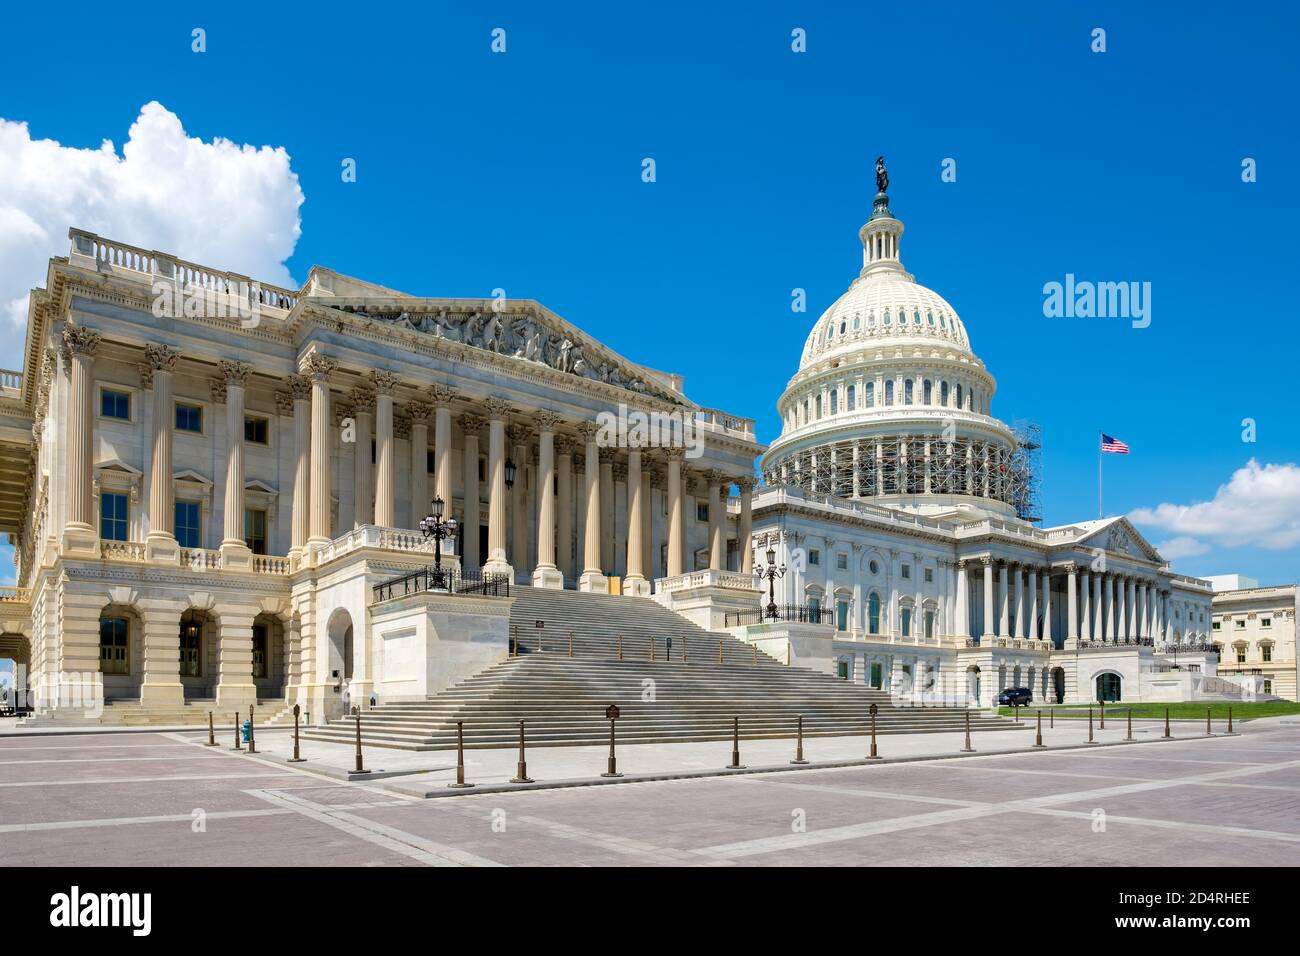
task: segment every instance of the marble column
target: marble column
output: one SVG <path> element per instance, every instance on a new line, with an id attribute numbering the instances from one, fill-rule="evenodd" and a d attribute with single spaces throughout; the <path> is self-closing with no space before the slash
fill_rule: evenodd
<path id="1" fill-rule="evenodd" d="M 1008 579 L 1009 567 L 1009 562 L 1001 561 L 999 568 L 998 595 L 999 619 L 998 635 L 1004 638 L 1009 636 L 1009 604 L 1010 596 Z"/>
<path id="2" fill-rule="evenodd" d="M 431 500 L 428 483 L 428 420 L 433 410 L 427 402 L 417 400 L 408 403 L 407 408 L 411 423 L 410 430 L 409 499 L 410 503 L 408 527 L 412 529 L 418 528 L 421 520 L 428 512 Z M 444 515 L 459 518 L 453 514 L 452 498 L 444 497 Z M 447 540 L 441 543 L 442 554 L 447 554 L 449 549 Z"/>
<path id="3" fill-rule="evenodd" d="M 969 638 L 969 614 L 967 606 L 968 598 L 967 563 L 966 559 L 959 559 L 957 563 L 957 575 L 955 599 L 955 619 L 954 623 L 955 635 L 960 638 Z"/>
<path id="4" fill-rule="evenodd" d="M 295 374 L 289 376 L 287 382 L 293 402 L 294 442 L 295 459 L 291 524 L 291 554 L 299 558 L 306 546 L 310 533 L 310 463 L 309 458 L 311 447 L 311 379 L 305 375 Z"/>
<path id="5" fill-rule="evenodd" d="M 515 463 L 516 475 L 513 486 L 509 488 L 511 520 L 510 562 L 520 572 L 528 573 L 530 553 L 528 531 L 527 483 L 526 478 L 532 429 L 523 423 L 516 423 L 507 430 L 510 446 L 510 458 Z"/>
<path id="6" fill-rule="evenodd" d="M 578 428 L 584 443 L 584 491 L 585 513 L 583 571 L 579 579 L 579 591 L 607 593 L 608 586 L 602 570 L 601 498 L 602 470 L 600 459 L 601 449 L 597 445 L 598 428 L 593 422 L 582 422 Z M 612 461 L 610 473 L 612 478 Z"/>
<path id="7" fill-rule="evenodd" d="M 450 388 L 435 384 L 429 390 L 434 409 L 434 493 L 446 502 L 446 507 L 449 511 L 454 495 L 454 484 L 451 466 L 452 458 L 452 437 L 451 404 L 457 394 Z M 477 476 L 477 460 L 475 460 L 475 472 Z"/>
<path id="8" fill-rule="evenodd" d="M 225 379 L 226 393 L 227 454 L 224 502 L 224 531 L 221 549 L 222 568 L 251 568 L 252 554 L 244 539 L 245 466 L 244 461 L 244 390 L 252 367 L 242 362 L 222 360 L 220 368 Z"/>
<path id="9" fill-rule="evenodd" d="M 639 448 L 630 448 L 628 452 L 627 475 L 628 503 L 628 525 L 625 588 L 625 593 L 643 596 L 650 595 L 650 584 L 646 577 L 643 565 L 644 551 L 644 512 L 647 507 L 642 479 L 641 452 Z"/>
<path id="10" fill-rule="evenodd" d="M 149 503 L 149 528 L 146 540 L 146 559 L 155 563 L 174 564 L 179 563 L 179 549 L 174 532 L 173 429 L 174 415 L 172 392 L 172 377 L 179 352 L 166 346 L 148 345 L 145 350 L 146 368 L 152 377 L 153 404 L 152 413 L 151 469 Z"/>
<path id="11" fill-rule="evenodd" d="M 573 496 L 573 453 L 576 443 L 567 436 L 557 436 L 554 441 L 557 467 L 557 521 L 557 566 L 563 577 L 571 578 L 575 577 L 573 538 L 575 502 Z"/>
<path id="12" fill-rule="evenodd" d="M 1130 583 L 1127 579 L 1121 578 L 1118 584 L 1120 599 L 1119 611 L 1120 615 L 1119 638 L 1127 642 L 1131 637 L 1129 618 L 1129 609 L 1131 605 L 1131 596 Z"/>
<path id="13" fill-rule="evenodd" d="M 464 441 L 463 462 L 463 474 L 462 567 L 466 569 L 477 569 L 482 566 L 483 557 L 480 553 L 480 533 L 479 434 L 485 422 L 479 416 L 467 413 L 461 416 L 460 424 Z"/>
<path id="14" fill-rule="evenodd" d="M 396 509 L 396 451 L 394 437 L 394 392 L 399 378 L 393 373 L 383 370 L 373 370 L 371 374 L 376 400 L 375 424 L 376 444 L 374 516 L 375 524 L 381 527 L 390 528 L 397 526 Z"/>
<path id="15" fill-rule="evenodd" d="M 600 569 L 604 572 L 612 574 L 615 569 L 615 527 L 614 467 L 616 452 L 611 448 L 600 448 L 599 453 L 598 523 L 599 531 L 599 553 Z"/>
<path id="16" fill-rule="evenodd" d="M 752 495 L 756 482 L 752 476 L 746 475 L 736 480 L 740 495 L 740 511 L 738 529 L 738 547 L 740 551 L 740 573 L 748 579 L 753 573 L 752 518 Z"/>
<path id="17" fill-rule="evenodd" d="M 1107 573 L 1106 578 L 1106 584 L 1108 595 L 1107 622 L 1110 642 L 1115 642 L 1119 637 L 1118 616 L 1118 604 L 1116 588 L 1116 579 L 1114 575 Z"/>
<path id="18" fill-rule="evenodd" d="M 306 359 L 302 370 L 311 378 L 311 453 L 310 480 L 311 496 L 308 549 L 312 552 L 330 543 L 332 530 L 331 513 L 332 509 L 330 427 L 331 420 L 329 376 L 336 366 L 334 359 L 314 354 Z"/>
<path id="19" fill-rule="evenodd" d="M 1030 566 L 1027 573 L 1028 575 L 1027 590 L 1029 602 L 1027 617 L 1027 636 L 1031 639 L 1039 639 L 1039 631 L 1037 626 L 1038 610 L 1038 573 L 1036 567 Z"/>
<path id="20" fill-rule="evenodd" d="M 668 537 L 666 570 L 668 578 L 683 574 L 684 528 L 682 509 L 682 476 L 681 471 L 684 449 L 671 447 L 664 450 L 667 467 L 667 483 Z"/>
<path id="21" fill-rule="evenodd" d="M 354 480 L 353 484 L 354 504 L 354 526 L 358 527 L 374 523 L 374 507 L 375 497 L 372 479 L 373 469 L 371 448 L 372 440 L 372 417 L 377 403 L 375 393 L 366 388 L 352 390 L 354 448 Z"/>
<path id="22" fill-rule="evenodd" d="M 514 583 L 514 570 L 507 558 L 507 491 L 505 481 L 506 439 L 506 421 L 511 409 L 505 400 L 493 396 L 484 403 L 489 419 L 488 478 L 489 490 L 488 555 L 484 567 L 485 572 L 508 575 L 510 582 Z"/>
<path id="23" fill-rule="evenodd" d="M 554 453 L 555 428 L 560 422 L 560 416 L 543 410 L 534 416 L 539 441 L 537 493 L 537 561 L 532 576 L 533 586 L 563 590 L 563 576 L 556 563 L 555 531 L 556 525 L 556 489 Z"/>
<path id="24" fill-rule="evenodd" d="M 1091 586 L 1090 573 L 1082 570 L 1080 584 L 1080 640 L 1087 641 L 1092 640 L 1091 625 Z"/>
<path id="25" fill-rule="evenodd" d="M 1049 642 L 1054 642 L 1051 599 L 1051 583 L 1050 567 L 1044 569 L 1042 580 L 1042 592 L 1043 624 L 1042 635 L 1043 639 Z"/>
<path id="26" fill-rule="evenodd" d="M 1078 634 L 1078 596 L 1077 567 L 1073 563 L 1066 565 L 1067 581 L 1067 604 L 1066 627 L 1066 639 L 1068 648 L 1077 646 Z"/>
<path id="27" fill-rule="evenodd" d="M 718 471 L 710 471 L 707 476 L 709 520 L 708 525 L 709 555 L 709 570 L 722 570 L 724 557 L 723 552 L 723 507 L 722 486 L 727 477 Z M 830 561 L 832 557 L 828 554 L 825 560 Z M 828 601 L 833 595 L 827 594 Z"/>
<path id="28" fill-rule="evenodd" d="M 63 339 L 70 355 L 71 373 L 69 411 L 67 427 L 68 441 L 67 468 L 67 515 L 62 537 L 62 550 L 66 553 L 98 554 L 99 536 L 93 512 L 92 482 L 93 474 L 93 430 L 94 424 L 93 371 L 94 355 L 100 343 L 100 334 L 96 331 L 68 323 L 63 332 Z"/>
<path id="29" fill-rule="evenodd" d="M 655 578 L 658 566 L 655 557 L 658 552 L 654 542 L 653 501 L 652 489 L 655 485 L 655 474 L 656 460 L 652 453 L 644 452 L 642 456 L 642 533 L 643 551 L 642 568 L 648 582 Z"/>
<path id="30" fill-rule="evenodd" d="M 994 589 L 992 563 L 992 558 L 981 558 L 983 569 L 983 594 L 984 628 L 981 637 L 981 643 L 990 643 L 994 635 Z"/>

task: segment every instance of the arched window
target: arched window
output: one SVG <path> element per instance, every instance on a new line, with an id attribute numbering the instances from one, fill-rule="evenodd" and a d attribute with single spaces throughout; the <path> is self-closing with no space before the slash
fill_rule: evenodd
<path id="1" fill-rule="evenodd" d="M 891 325 L 891 314 L 887 309 L 884 313 L 883 323 L 886 327 Z"/>
<path id="2" fill-rule="evenodd" d="M 855 314 L 853 322 L 853 329 L 856 330 L 860 329 L 860 321 L 861 319 L 860 314 Z"/>
<path id="3" fill-rule="evenodd" d="M 838 413 L 838 389 L 832 389 L 829 394 L 830 398 L 830 414 L 834 415 Z"/>
<path id="4" fill-rule="evenodd" d="M 867 382 L 866 384 L 865 401 L 866 407 L 873 407 L 875 404 L 875 391 L 874 382 Z"/>
<path id="5" fill-rule="evenodd" d="M 806 423 L 811 421 L 809 400 L 805 399 L 803 406 L 803 421 Z"/>
<path id="6" fill-rule="evenodd" d="M 851 384 L 847 387 L 847 411 L 853 411 L 856 407 L 856 390 L 855 385 Z"/>
<path id="7" fill-rule="evenodd" d="M 867 321 L 868 327 L 875 327 L 875 318 L 874 313 L 869 313 Z"/>
<path id="8" fill-rule="evenodd" d="M 946 330 L 946 317 L 941 313 L 940 320 L 940 328 Z"/>
<path id="9" fill-rule="evenodd" d="M 940 384 L 940 405 L 946 407 L 949 405 L 949 383 L 945 381 Z"/>
<path id="10" fill-rule="evenodd" d="M 909 405 L 913 404 L 914 396 L 914 383 L 912 379 L 906 379 L 904 382 L 904 404 Z"/>
<path id="11" fill-rule="evenodd" d="M 934 317 L 932 312 L 927 311 L 927 322 L 929 326 L 934 327 L 935 323 Z"/>
<path id="12" fill-rule="evenodd" d="M 827 341 L 833 338 L 834 334 L 834 328 L 833 324 L 828 324 L 825 337 Z"/>
<path id="13" fill-rule="evenodd" d="M 820 394 L 815 397 L 815 417 L 819 420 L 822 416 L 822 409 L 823 407 L 821 394 Z"/>
<path id="14" fill-rule="evenodd" d="M 885 381 L 884 404 L 888 406 L 894 404 L 894 381 L 890 379 Z"/>
<path id="15" fill-rule="evenodd" d="M 923 385 L 923 404 L 928 405 L 932 404 L 932 381 L 926 378 Z"/>
<path id="16" fill-rule="evenodd" d="M 911 634 L 911 627 L 912 609 L 909 607 L 903 607 L 901 611 L 900 619 L 901 635 L 908 638 Z"/>
<path id="17" fill-rule="evenodd" d="M 868 599 L 868 631 L 872 634 L 880 634 L 880 599 L 878 594 L 873 592 Z"/>
<path id="18" fill-rule="evenodd" d="M 963 386 L 959 382 L 956 386 L 956 403 L 958 408 L 963 408 Z"/>
<path id="19" fill-rule="evenodd" d="M 921 316 L 919 310 L 914 310 L 913 319 L 914 325 L 921 325 Z"/>
<path id="20" fill-rule="evenodd" d="M 840 334 L 843 335 L 846 329 L 846 323 L 843 321 L 841 321 L 839 329 Z"/>

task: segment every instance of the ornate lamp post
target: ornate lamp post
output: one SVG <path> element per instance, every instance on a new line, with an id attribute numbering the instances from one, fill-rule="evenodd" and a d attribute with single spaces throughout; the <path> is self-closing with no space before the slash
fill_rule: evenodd
<path id="1" fill-rule="evenodd" d="M 420 521 L 419 526 L 424 538 L 432 538 L 435 542 L 435 563 L 432 587 L 441 588 L 446 586 L 440 559 L 441 541 L 445 538 L 454 537 L 458 522 L 453 518 L 443 519 L 444 501 L 436 495 L 431 504 L 431 513 Z"/>
<path id="2" fill-rule="evenodd" d="M 774 596 L 774 583 L 777 578 L 783 577 L 787 569 L 785 565 L 777 566 L 776 561 L 776 553 L 770 542 L 766 552 L 766 566 L 760 564 L 754 568 L 754 573 L 759 581 L 760 586 L 765 579 L 768 583 L 769 589 L 769 601 L 766 608 L 766 617 L 772 620 L 778 619 L 778 612 Z"/>

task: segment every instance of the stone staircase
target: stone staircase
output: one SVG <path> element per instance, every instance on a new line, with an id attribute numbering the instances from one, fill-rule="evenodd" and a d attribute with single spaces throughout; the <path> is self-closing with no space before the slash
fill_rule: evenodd
<path id="1" fill-rule="evenodd" d="M 896 706 L 888 694 L 805 668 L 785 666 L 732 636 L 704 631 L 649 599 L 519 588 L 510 621 L 518 636 L 518 654 L 427 700 L 388 703 L 362 713 L 362 735 L 365 745 L 421 751 L 454 749 L 457 721 L 463 721 L 466 748 L 495 748 L 517 746 L 519 719 L 525 720 L 530 744 L 553 746 L 603 744 L 610 733 L 603 711 L 611 702 L 619 705 L 618 738 L 624 744 L 725 740 L 731 737 L 733 718 L 738 717 L 743 739 L 795 737 L 797 716 L 802 715 L 805 737 L 869 734 L 868 706 L 878 704 L 878 734 L 959 731 L 965 727 L 965 710 L 954 706 Z M 355 738 L 354 717 L 305 731 L 304 738 L 350 744 Z M 1017 722 L 972 712 L 973 729 L 1017 729 Z M 672 637 L 672 658 L 666 660 L 667 638 Z"/>
<path id="2" fill-rule="evenodd" d="M 75 709 L 54 711 L 26 718 L 24 726 L 32 728 L 55 728 L 67 726 L 134 727 L 207 727 L 208 713 L 212 710 L 216 732 L 221 733 L 223 728 L 233 733 L 234 711 L 218 708 L 213 699 L 191 699 L 178 706 L 143 706 L 136 700 L 110 700 L 105 701 L 101 715 L 96 718 L 90 717 Z M 258 700 L 256 712 L 258 727 L 280 723 L 284 713 L 292 712 L 282 699 Z M 240 716 L 241 723 L 247 716 L 246 709 Z"/>

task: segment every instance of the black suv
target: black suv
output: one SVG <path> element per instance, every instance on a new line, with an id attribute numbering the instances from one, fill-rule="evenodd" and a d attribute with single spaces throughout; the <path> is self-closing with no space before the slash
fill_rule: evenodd
<path id="1" fill-rule="evenodd" d="M 1028 706 L 1032 700 L 1032 692 L 1030 688 L 1024 687 L 1008 688 L 999 693 L 996 703 L 1006 706 Z"/>

